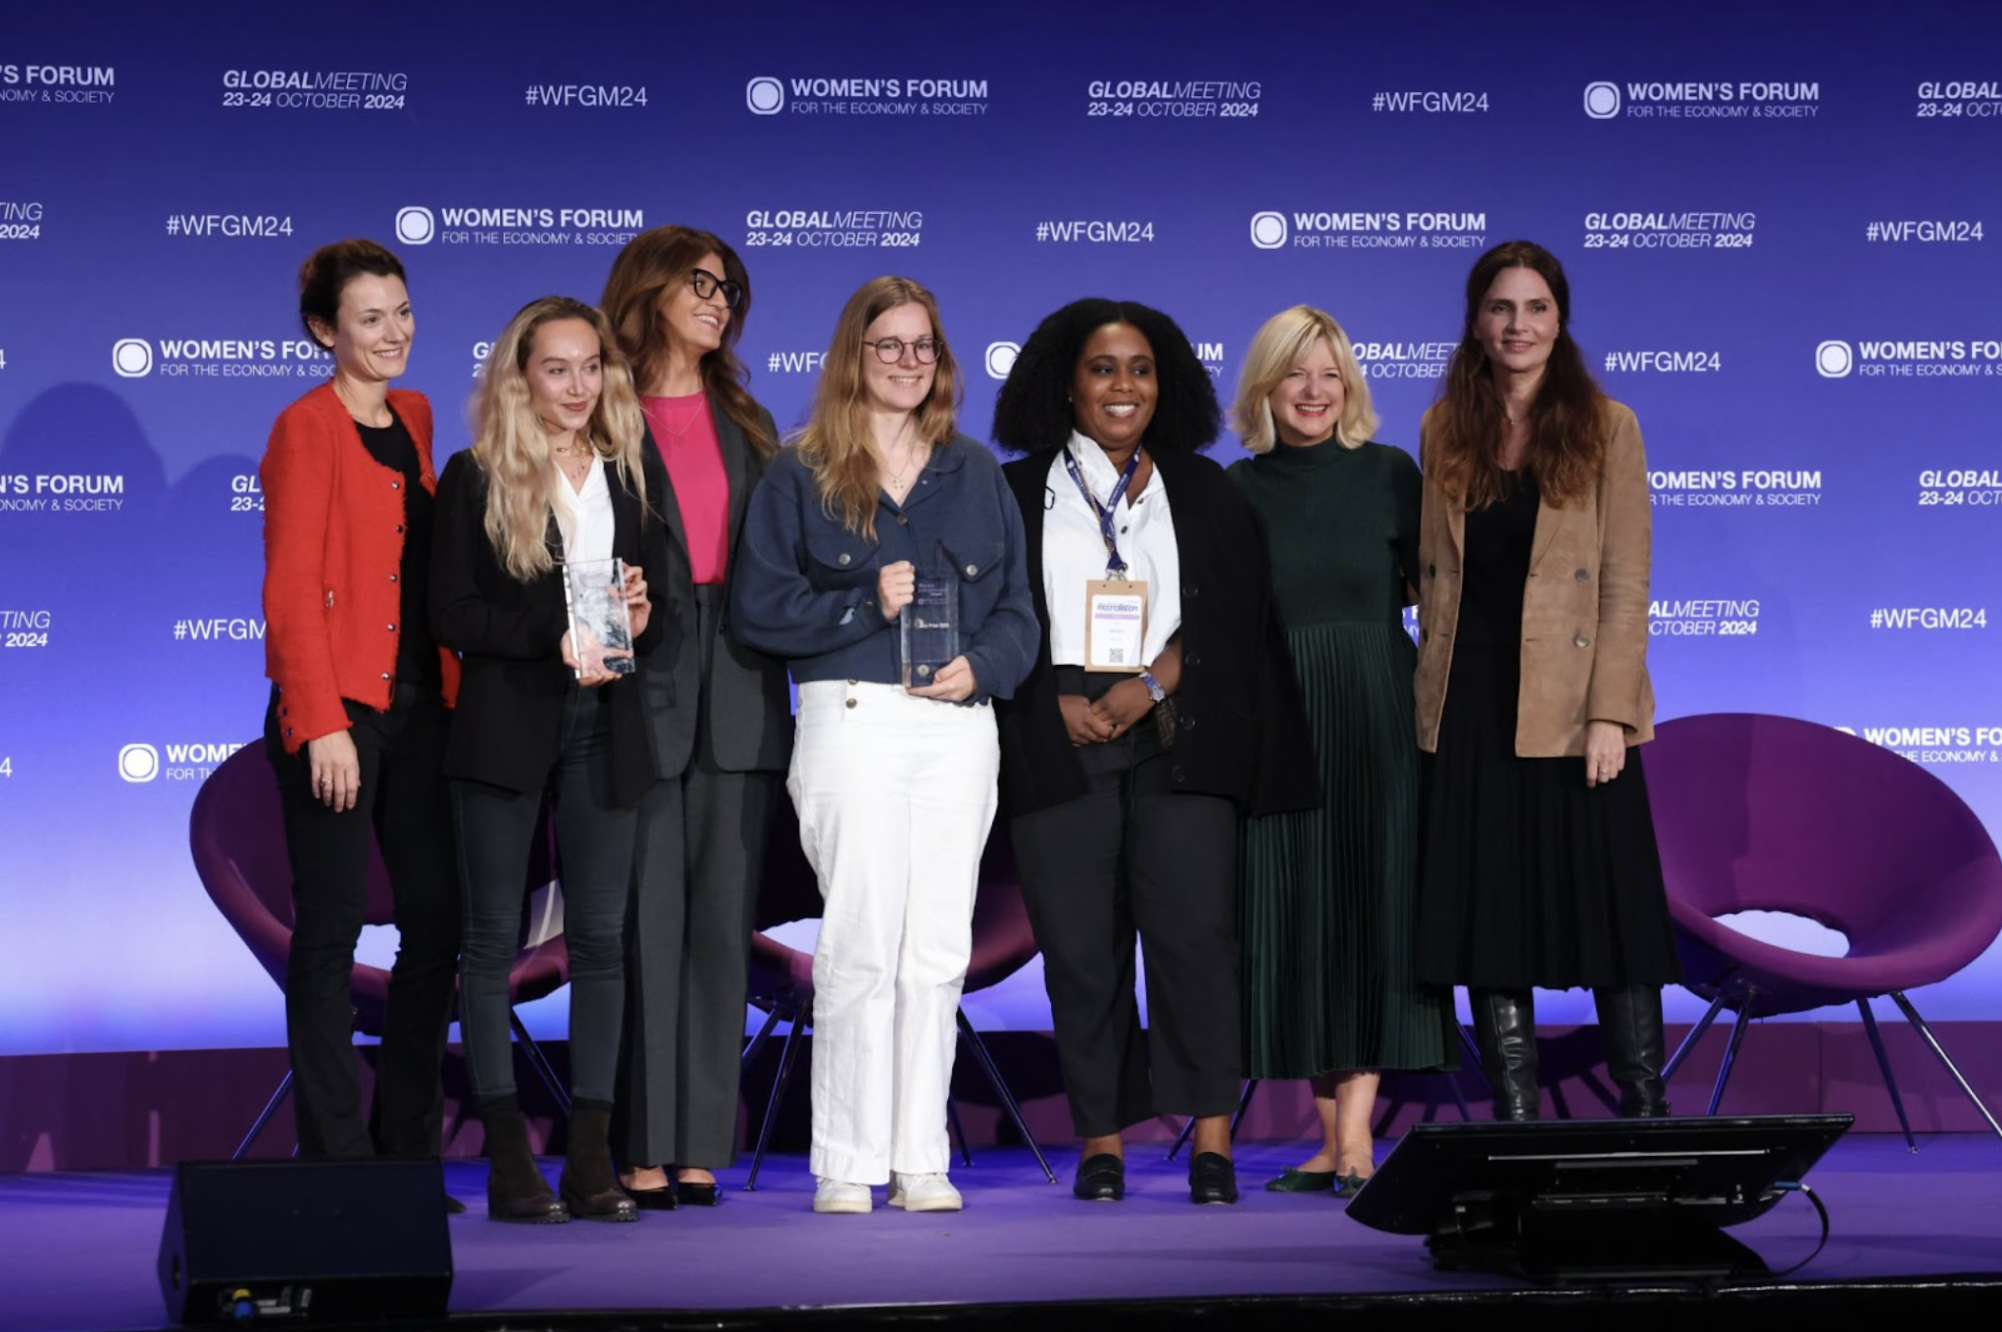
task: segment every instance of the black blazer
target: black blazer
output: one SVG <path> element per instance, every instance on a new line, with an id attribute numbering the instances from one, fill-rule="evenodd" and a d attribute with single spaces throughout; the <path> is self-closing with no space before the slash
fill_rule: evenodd
<path id="1" fill-rule="evenodd" d="M 1180 728 L 1168 759 L 1177 791 L 1228 797 L 1254 815 L 1317 805 L 1318 781 L 1306 720 L 1282 627 L 1273 602 L 1268 552 L 1257 518 L 1218 464 L 1200 454 L 1150 453 L 1168 495 L 1178 551 L 1182 606 L 1182 678 L 1173 700 Z M 1050 651 L 1043 562 L 1043 533 L 1053 452 L 1046 450 L 1004 465 L 1003 472 L 1023 512 L 1030 581 L 1042 634 L 1036 665 L 1012 701 L 996 701 L 1001 744 L 1003 800 L 1013 817 L 1084 796 L 1083 774 L 1062 719 Z"/>
<path id="2" fill-rule="evenodd" d="M 453 455 L 439 480 L 430 585 L 431 624 L 438 643 L 462 654 L 462 677 L 444 762 L 447 777 L 477 780 L 522 793 L 541 791 L 560 752 L 564 701 L 575 677 L 561 659 L 561 640 L 568 627 L 560 569 L 553 569 L 524 585 L 505 570 L 483 528 L 488 478 L 469 450 Z M 660 641 L 669 616 L 666 526 L 657 511 L 668 480 L 655 454 L 641 452 L 650 513 L 613 473 L 608 476 L 615 521 L 614 554 L 642 570 L 649 589 L 649 625 L 634 643 L 642 663 Z M 613 712 L 613 798 L 622 806 L 636 804 L 654 779 L 640 683 L 630 679 L 606 683 Z M 552 520 L 551 544 L 560 542 Z"/>
<path id="3" fill-rule="evenodd" d="M 710 626 L 711 671 L 704 718 L 719 767 L 726 771 L 784 770 L 788 766 L 793 729 L 787 673 L 783 663 L 746 647 L 727 629 L 727 596 Z M 681 775 L 692 759 L 697 725 L 695 701 L 703 696 L 699 672 L 704 646 L 694 640 L 694 589 L 685 527 L 671 481 L 664 478 L 657 506 L 666 519 L 668 565 L 661 589 L 669 604 L 661 644 L 641 662 L 648 724 L 652 732 L 655 776 L 663 780 Z M 751 446 L 740 426 L 723 411 L 711 408 L 729 491 L 727 581 L 734 578 L 747 503 L 770 461 Z M 644 446 L 649 459 L 660 461 L 658 446 L 649 431 Z M 776 439 L 772 418 L 764 413 L 763 426 Z"/>

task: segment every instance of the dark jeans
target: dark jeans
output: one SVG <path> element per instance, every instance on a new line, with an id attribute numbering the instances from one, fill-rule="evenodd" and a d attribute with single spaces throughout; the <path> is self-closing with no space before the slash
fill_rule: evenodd
<path id="1" fill-rule="evenodd" d="M 1089 792 L 1081 798 L 1012 819 L 1011 830 L 1025 902 L 1044 961 L 1060 1063 L 1076 1130 L 1083 1137 L 1110 1135 L 1159 1112 L 1199 1116 L 1229 1113 L 1236 1105 L 1242 1062 L 1235 920 L 1237 812 L 1230 800 L 1174 792 L 1169 760 L 1148 720 L 1118 740 L 1079 750 Z M 1146 966 L 1150 1022 L 1143 1038 L 1134 986 L 1134 946 L 1137 933 Z"/>
<path id="2" fill-rule="evenodd" d="M 360 766 L 359 800 L 354 810 L 334 812 L 312 794 L 308 754 L 285 754 L 276 722 L 276 689 L 266 719 L 266 746 L 279 788 L 293 881 L 295 917 L 285 986 L 288 1048 L 295 1081 L 295 1105 L 300 1153 L 305 1157 L 437 1156 L 442 1109 L 441 1067 L 453 999 L 460 919 L 443 761 L 448 715 L 438 691 L 398 682 L 387 713 L 350 701 L 346 705 Z M 372 831 L 388 871 L 401 943 L 390 976 L 370 1122 L 364 1126 L 352 1039 L 355 1016 L 350 990 L 355 948 L 368 913 L 368 866 Z"/>
<path id="3" fill-rule="evenodd" d="M 622 932 L 629 894 L 636 809 L 616 807 L 612 793 L 611 710 L 606 689 L 573 686 L 566 706 L 561 750 L 550 772 L 571 989 L 569 1025 L 573 1099 L 612 1105 L 623 1005 Z M 461 979 L 461 1026 L 470 1080 L 476 1099 L 485 1102 L 514 1096 L 508 979 L 518 953 L 530 847 L 544 792 L 518 792 L 468 779 L 450 782 L 465 916 Z"/>

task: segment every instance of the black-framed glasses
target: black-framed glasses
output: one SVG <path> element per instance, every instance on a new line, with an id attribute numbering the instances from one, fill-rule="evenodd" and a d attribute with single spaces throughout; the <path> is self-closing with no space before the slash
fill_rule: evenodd
<path id="1" fill-rule="evenodd" d="M 896 364 L 901 361 L 906 347 L 911 350 L 920 364 L 934 364 L 939 356 L 941 344 L 937 338 L 928 336 L 914 341 L 907 341 L 894 337 L 884 338 L 868 344 L 874 349 L 880 361 L 886 364 Z"/>
<path id="2" fill-rule="evenodd" d="M 698 299 L 706 300 L 719 292 L 727 308 L 734 309 L 740 305 L 744 296 L 744 287 L 736 281 L 720 277 L 698 266 L 689 273 L 688 281 Z"/>

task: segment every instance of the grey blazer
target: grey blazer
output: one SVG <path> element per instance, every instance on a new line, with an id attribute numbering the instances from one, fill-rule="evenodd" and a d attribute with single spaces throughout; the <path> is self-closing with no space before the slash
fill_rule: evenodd
<path id="1" fill-rule="evenodd" d="M 696 641 L 694 591 L 686 531 L 670 480 L 659 505 L 668 530 L 668 583 L 660 599 L 670 608 L 663 641 L 642 663 L 656 778 L 679 777 L 692 761 L 697 719 L 694 703 L 702 697 L 701 662 L 711 661 L 706 719 L 719 765 L 726 771 L 784 770 L 788 766 L 793 728 L 788 680 L 784 664 L 742 645 L 728 630 L 728 596 L 718 597 L 708 645 Z M 729 493 L 727 577 L 734 575 L 748 498 L 768 466 L 727 413 L 711 408 L 726 473 Z M 649 431 L 644 446 L 658 459 L 661 451 Z M 764 428 L 776 436 L 770 413 L 762 413 Z"/>

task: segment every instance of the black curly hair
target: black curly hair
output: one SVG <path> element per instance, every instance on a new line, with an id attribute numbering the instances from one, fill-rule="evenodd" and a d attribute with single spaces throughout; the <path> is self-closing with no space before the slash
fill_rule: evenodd
<path id="1" fill-rule="evenodd" d="M 1166 314 L 1139 303 L 1087 297 L 1073 302 L 1044 318 L 1022 348 L 997 397 L 991 431 L 991 439 L 1009 453 L 1032 454 L 1060 447 L 1071 435 L 1075 418 L 1069 396 L 1083 346 L 1097 328 L 1122 322 L 1139 330 L 1153 349 L 1158 387 L 1155 411 L 1144 440 L 1148 449 L 1161 452 L 1197 452 L 1216 440 L 1220 427 L 1220 410 L 1212 380 L 1178 325 Z"/>

